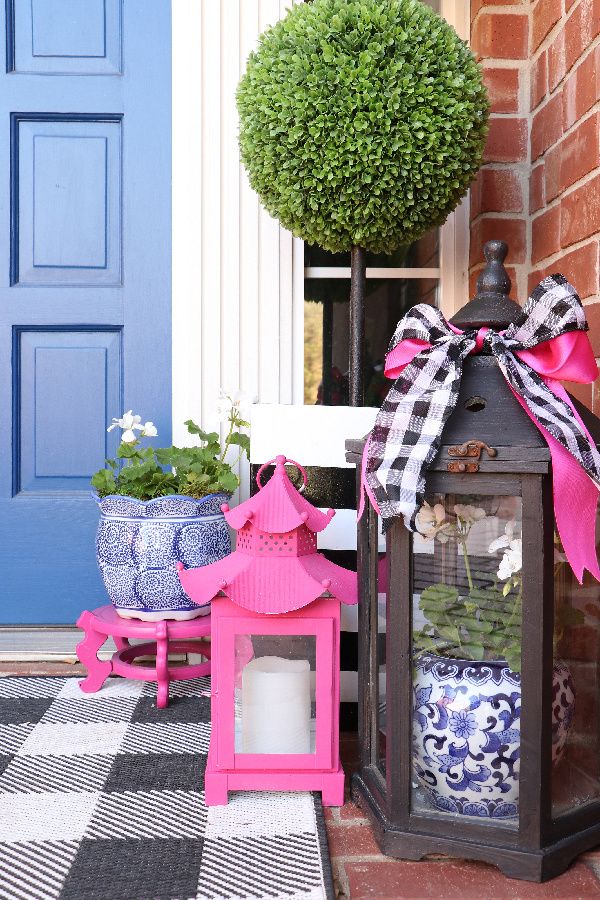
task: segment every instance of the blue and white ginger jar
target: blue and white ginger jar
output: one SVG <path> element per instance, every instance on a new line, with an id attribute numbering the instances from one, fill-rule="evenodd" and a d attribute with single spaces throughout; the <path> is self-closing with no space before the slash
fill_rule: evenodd
<path id="1" fill-rule="evenodd" d="M 415 660 L 413 691 L 413 767 L 418 780 L 438 809 L 455 814 L 500 819 L 517 817 L 518 813 L 519 789 L 521 690 L 519 674 L 514 672 L 503 661 L 470 661 L 423 655 Z M 562 757 L 574 714 L 575 692 L 569 668 L 558 662 L 553 669 L 552 757 L 554 764 Z"/>
<path id="2" fill-rule="evenodd" d="M 155 621 L 163 619 L 183 620 L 206 614 L 210 608 L 195 605 L 183 590 L 175 564 L 180 561 L 188 568 L 199 567 L 218 561 L 231 552 L 230 532 L 220 506 L 230 498 L 222 492 L 197 499 L 181 495 L 169 495 L 146 501 L 114 494 L 103 498 L 95 497 L 101 512 L 96 541 L 97 562 L 108 594 L 117 613 L 124 617 Z"/>

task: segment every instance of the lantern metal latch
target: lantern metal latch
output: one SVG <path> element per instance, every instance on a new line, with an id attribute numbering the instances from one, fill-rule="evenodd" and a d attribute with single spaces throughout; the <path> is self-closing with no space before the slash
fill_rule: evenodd
<path id="1" fill-rule="evenodd" d="M 490 458 L 497 457 L 497 450 L 478 440 L 470 440 L 460 445 L 455 445 L 448 448 L 448 456 L 463 458 L 480 459 L 482 451 L 485 450 Z M 475 473 L 479 471 L 479 462 L 465 462 L 456 460 L 452 461 L 447 464 L 447 471 L 455 473 Z"/>

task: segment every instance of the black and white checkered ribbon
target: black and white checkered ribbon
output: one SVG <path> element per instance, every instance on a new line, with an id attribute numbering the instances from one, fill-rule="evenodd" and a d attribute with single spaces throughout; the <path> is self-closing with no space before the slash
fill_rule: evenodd
<path id="1" fill-rule="evenodd" d="M 401 514 L 408 529 L 415 530 L 415 517 L 424 500 L 426 472 L 439 450 L 444 426 L 456 406 L 461 382 L 463 361 L 476 346 L 477 330 L 457 333 L 451 329 L 440 310 L 425 304 L 418 304 L 399 322 L 390 344 L 390 351 L 404 340 L 419 340 L 429 343 L 405 367 L 392 386 L 378 414 L 368 444 L 365 477 L 368 486 L 378 505 L 385 527 Z M 568 450 L 596 484 L 600 484 L 600 455 L 580 426 L 568 404 L 553 393 L 540 375 L 515 354 L 571 331 L 588 329 L 582 304 L 575 290 L 561 274 L 544 278 L 525 303 L 521 325 L 511 324 L 502 334 L 489 329 L 483 339 L 483 348 L 493 354 L 508 384 L 524 400 L 534 419 Z"/>

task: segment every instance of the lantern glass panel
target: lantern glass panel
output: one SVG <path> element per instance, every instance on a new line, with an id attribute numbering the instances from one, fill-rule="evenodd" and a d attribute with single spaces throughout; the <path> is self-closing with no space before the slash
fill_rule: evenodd
<path id="1" fill-rule="evenodd" d="M 554 654 L 552 720 L 552 800 L 554 817 L 600 800 L 600 631 L 598 617 L 600 586 L 589 574 L 585 573 L 583 585 L 578 583 L 565 557 L 557 535 L 555 535 L 554 572 Z"/>
<path id="2" fill-rule="evenodd" d="M 241 754 L 301 754 L 316 753 L 316 635 L 274 635 L 236 634 L 235 639 L 235 752 Z"/>
<path id="3" fill-rule="evenodd" d="M 417 516 L 412 555 L 413 717 L 413 768 L 412 809 L 414 813 L 471 817 L 511 828 L 518 826 L 518 763 L 519 757 L 522 578 L 521 569 L 522 504 L 519 496 L 439 494 L 430 494 Z"/>

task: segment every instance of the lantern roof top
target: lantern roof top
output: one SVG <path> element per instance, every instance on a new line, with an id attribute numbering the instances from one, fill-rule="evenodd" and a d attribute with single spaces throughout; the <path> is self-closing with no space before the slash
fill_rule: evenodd
<path id="1" fill-rule="evenodd" d="M 280 454 L 275 460 L 275 470 L 269 481 L 261 487 L 260 479 L 264 466 L 259 471 L 256 479 L 260 489 L 253 497 L 231 510 L 226 503 L 222 507 L 227 523 L 236 530 L 241 530 L 249 521 L 257 529 L 264 532 L 275 532 L 280 533 L 289 532 L 303 525 L 313 532 L 320 532 L 326 528 L 336 511 L 331 509 L 325 514 L 305 499 L 292 483 L 285 468 L 285 463 L 290 461 Z M 297 466 L 303 474 L 301 467 Z"/>
<path id="2" fill-rule="evenodd" d="M 485 243 L 483 250 L 486 261 L 486 265 L 478 279 L 476 296 L 458 311 L 450 320 L 453 325 L 463 330 L 474 328 L 489 327 L 497 331 L 507 328 L 512 323 L 518 324 L 524 315 L 520 305 L 510 298 L 511 280 L 504 266 L 504 261 L 508 251 L 508 245 L 502 240 L 491 240 Z"/>

